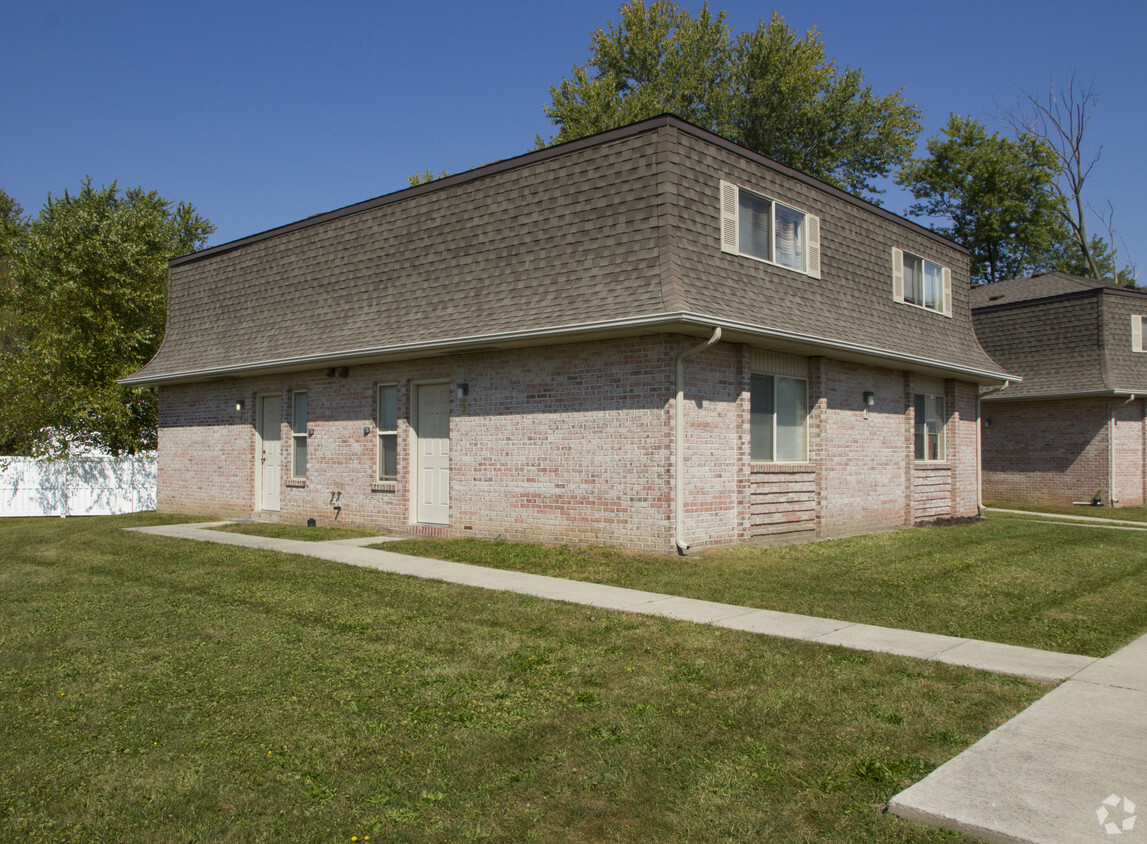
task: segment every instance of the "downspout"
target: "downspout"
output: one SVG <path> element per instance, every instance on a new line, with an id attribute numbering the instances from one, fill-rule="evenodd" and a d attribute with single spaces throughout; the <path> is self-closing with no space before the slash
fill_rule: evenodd
<path id="1" fill-rule="evenodd" d="M 676 396 L 674 404 L 675 419 L 673 445 L 674 455 L 674 542 L 679 554 L 684 555 L 690 546 L 681 535 L 684 518 L 684 359 L 708 348 L 720 340 L 723 331 L 720 327 L 716 327 L 713 334 L 707 341 L 687 350 L 677 353 L 675 360 Z"/>
<path id="2" fill-rule="evenodd" d="M 1005 391 L 1010 385 L 1010 381 L 1006 380 L 1002 386 L 982 393 L 977 393 L 977 446 L 976 465 L 977 487 L 977 498 L 978 508 L 981 514 L 985 507 L 983 502 L 982 485 L 982 422 L 981 401 L 983 396 L 996 394 Z"/>
<path id="3" fill-rule="evenodd" d="M 1136 396 L 1133 392 L 1128 399 L 1121 404 L 1115 405 L 1111 408 L 1109 424 L 1109 481 L 1108 494 L 1109 506 L 1113 508 L 1117 500 L 1115 496 L 1115 428 L 1116 424 L 1115 417 L 1116 411 L 1136 400 Z"/>

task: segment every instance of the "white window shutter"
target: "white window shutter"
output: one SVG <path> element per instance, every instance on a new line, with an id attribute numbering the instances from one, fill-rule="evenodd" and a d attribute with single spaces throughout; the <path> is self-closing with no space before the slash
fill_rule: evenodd
<path id="1" fill-rule="evenodd" d="M 892 264 L 893 296 L 895 301 L 904 302 L 903 256 L 903 250 L 896 248 L 892 248 Z"/>
<path id="2" fill-rule="evenodd" d="M 722 180 L 720 184 L 721 220 L 721 251 L 737 254 L 739 252 L 738 245 L 738 189 L 736 185 Z"/>
<path id="3" fill-rule="evenodd" d="M 810 276 L 821 279 L 820 256 L 820 222 L 819 217 L 807 213 L 806 217 L 807 227 L 807 270 Z"/>
<path id="4" fill-rule="evenodd" d="M 942 313 L 946 316 L 952 316 L 953 311 L 952 302 L 952 283 L 951 270 L 945 266 L 942 270 L 943 288 L 943 298 Z"/>
<path id="5" fill-rule="evenodd" d="M 1131 315 L 1132 349 L 1136 352 L 1140 352 L 1144 351 L 1143 340 L 1143 315 Z"/>

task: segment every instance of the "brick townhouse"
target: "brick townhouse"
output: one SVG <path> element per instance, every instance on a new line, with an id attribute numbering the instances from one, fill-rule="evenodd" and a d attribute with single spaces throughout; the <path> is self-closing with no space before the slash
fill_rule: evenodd
<path id="1" fill-rule="evenodd" d="M 663 116 L 379 197 L 171 261 L 166 337 L 154 360 L 124 383 L 157 387 L 159 399 L 159 506 L 162 511 L 360 526 L 426 534 L 609 544 L 666 551 L 719 544 L 835 536 L 978 514 L 977 390 L 1015 378 L 985 355 L 972 330 L 967 254 L 933 232 L 673 117 Z"/>
<path id="2" fill-rule="evenodd" d="M 1147 359 L 1143 339 L 1143 318 L 1147 311 L 1147 293 L 1099 281 L 1052 272 L 1030 278 L 1011 279 L 972 290 L 973 321 L 981 344 L 999 364 L 1023 377 L 1023 382 L 982 397 L 983 496 L 998 502 L 1067 504 L 1099 498 L 1106 505 L 1140 505 L 1147 502 L 1147 401 Z"/>

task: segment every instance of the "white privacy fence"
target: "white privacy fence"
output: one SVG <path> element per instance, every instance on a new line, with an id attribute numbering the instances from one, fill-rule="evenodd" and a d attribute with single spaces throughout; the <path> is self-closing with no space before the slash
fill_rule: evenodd
<path id="1" fill-rule="evenodd" d="M 26 457 L 0 457 L 0 516 L 46 516 L 105 515 L 156 509 L 156 459 L 153 454 L 117 457 L 76 457 L 52 461 Z"/>

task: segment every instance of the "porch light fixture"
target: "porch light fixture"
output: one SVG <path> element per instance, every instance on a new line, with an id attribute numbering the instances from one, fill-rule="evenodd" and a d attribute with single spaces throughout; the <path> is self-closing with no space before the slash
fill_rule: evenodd
<path id="1" fill-rule="evenodd" d="M 457 397 L 460 399 L 468 396 L 468 383 L 459 383 L 457 387 Z"/>
<path id="2" fill-rule="evenodd" d="M 236 412 L 242 413 L 245 408 L 245 401 L 242 399 L 240 399 L 235 401 L 235 408 Z"/>
<path id="3" fill-rule="evenodd" d="M 865 391 L 863 394 L 863 402 L 866 407 L 872 407 L 874 404 L 874 391 Z"/>

